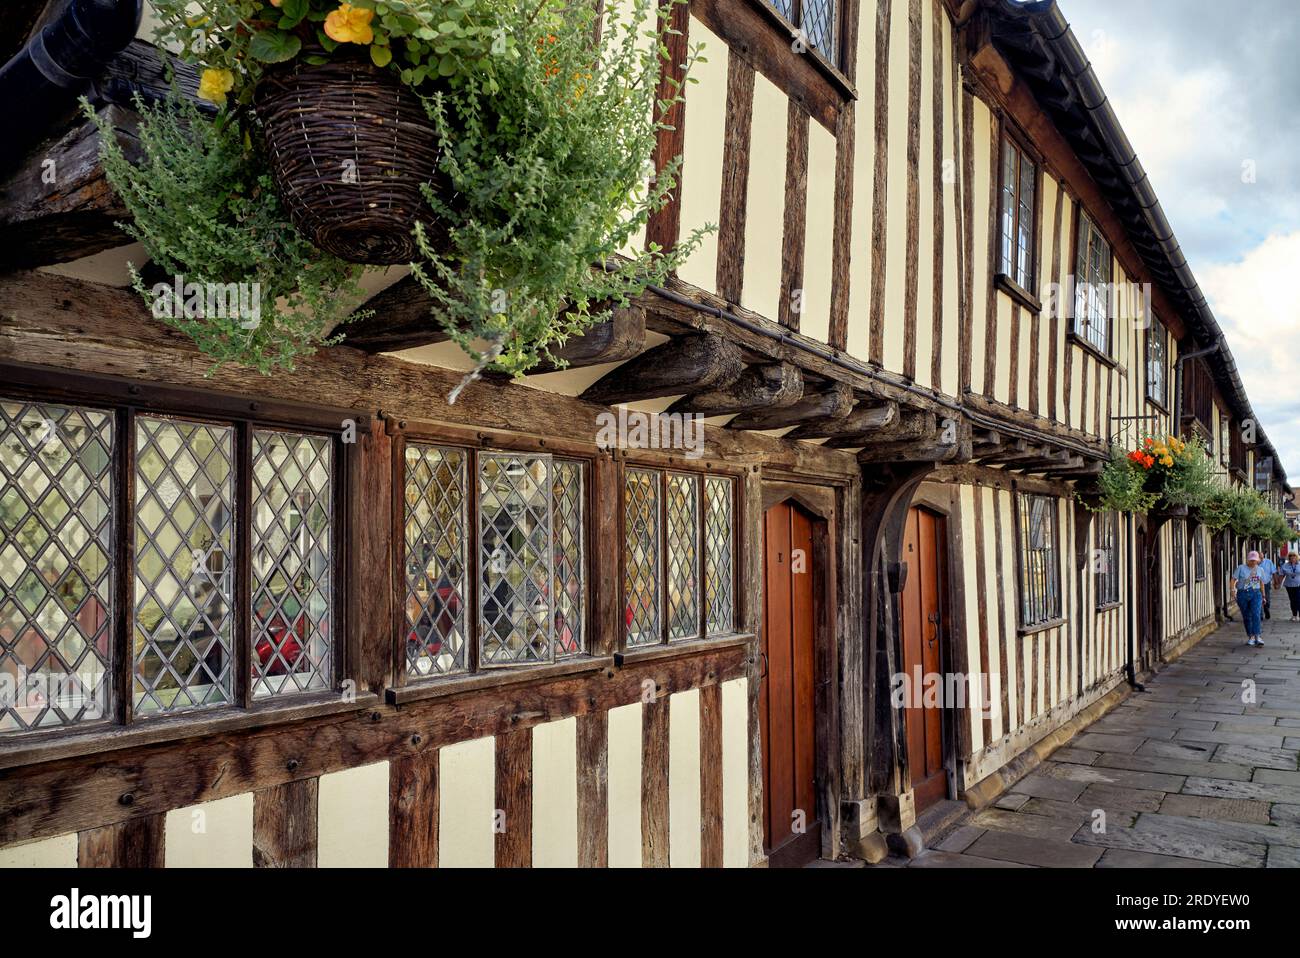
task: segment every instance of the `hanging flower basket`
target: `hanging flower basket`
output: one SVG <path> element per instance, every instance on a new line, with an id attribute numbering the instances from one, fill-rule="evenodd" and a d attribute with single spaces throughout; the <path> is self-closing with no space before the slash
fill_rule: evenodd
<path id="1" fill-rule="evenodd" d="M 348 262 L 381 265 L 409 263 L 419 256 L 413 233 L 417 221 L 423 222 L 432 243 L 437 246 L 441 232 L 421 194 L 421 185 L 432 182 L 437 190 L 439 151 L 434 127 L 419 97 L 390 72 L 358 58 L 335 58 L 318 65 L 297 61 L 290 67 L 268 71 L 258 84 L 254 102 L 264 127 L 270 165 L 281 200 L 295 226 L 318 247 Z"/>

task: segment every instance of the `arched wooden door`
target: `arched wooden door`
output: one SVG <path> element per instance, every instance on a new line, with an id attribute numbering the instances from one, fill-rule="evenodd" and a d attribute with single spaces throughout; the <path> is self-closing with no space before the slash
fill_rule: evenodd
<path id="1" fill-rule="evenodd" d="M 904 669 L 909 697 L 905 707 L 905 726 L 910 774 L 917 813 L 948 796 L 948 782 L 945 764 L 942 693 L 945 687 L 943 652 L 945 630 L 947 626 L 946 602 L 947 588 L 944 544 L 946 540 L 945 518 L 924 508 L 912 507 L 905 524 L 902 559 L 909 565 L 904 590 L 900 598 Z M 933 676 L 938 690 L 927 697 L 927 676 Z"/>
<path id="2" fill-rule="evenodd" d="M 764 674 L 760 684 L 759 710 L 764 780 L 764 845 L 771 866 L 799 866 L 816 858 L 821 847 L 821 825 L 816 796 L 816 613 L 814 602 L 819 572 L 815 564 L 814 527 L 817 520 L 788 500 L 766 509 L 764 528 L 764 611 L 761 634 Z"/>

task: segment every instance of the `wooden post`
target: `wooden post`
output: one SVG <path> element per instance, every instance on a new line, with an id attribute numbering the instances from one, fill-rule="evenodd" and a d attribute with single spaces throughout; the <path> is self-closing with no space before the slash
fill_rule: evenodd
<path id="1" fill-rule="evenodd" d="M 393 761 L 390 766 L 389 866 L 397 868 L 433 868 L 438 866 L 440 799 L 439 785 L 440 749 L 431 748 L 424 752 Z"/>
<path id="2" fill-rule="evenodd" d="M 317 868 L 318 830 L 318 778 L 310 778 L 290 782 L 255 792 L 253 815 L 253 865 L 260 868 Z"/>
<path id="3" fill-rule="evenodd" d="M 722 701 L 721 686 L 717 683 L 701 687 L 700 694 L 701 832 L 701 866 L 707 868 L 719 868 L 723 866 L 723 788 L 722 771 L 723 757 L 722 728 Z"/>
<path id="4" fill-rule="evenodd" d="M 608 711 L 599 711 L 578 715 L 577 720 L 578 802 L 578 866 L 586 868 L 603 868 L 608 866 Z"/>
<path id="5" fill-rule="evenodd" d="M 106 826 L 81 831 L 78 835 L 78 866 L 82 868 L 159 868 L 164 866 L 164 813 L 140 816 Z"/>
<path id="6" fill-rule="evenodd" d="M 642 746 L 642 797 L 641 820 L 643 867 L 669 867 L 669 705 L 667 691 L 659 688 L 654 700 L 643 705 Z"/>
<path id="7" fill-rule="evenodd" d="M 496 739 L 496 809 L 504 818 L 503 827 L 495 833 L 495 863 L 498 868 L 532 867 L 532 728 L 528 727 L 498 735 Z"/>

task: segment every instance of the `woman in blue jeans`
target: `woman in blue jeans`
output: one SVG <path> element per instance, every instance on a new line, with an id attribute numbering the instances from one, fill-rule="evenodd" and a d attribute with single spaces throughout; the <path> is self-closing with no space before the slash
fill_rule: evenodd
<path id="1" fill-rule="evenodd" d="M 1266 574 L 1260 565 L 1261 555 L 1255 551 L 1249 551 L 1244 564 L 1239 566 L 1234 573 L 1236 588 L 1236 597 L 1248 638 L 1247 644 L 1253 646 L 1263 646 L 1261 635 L 1262 631 L 1262 615 Z"/>

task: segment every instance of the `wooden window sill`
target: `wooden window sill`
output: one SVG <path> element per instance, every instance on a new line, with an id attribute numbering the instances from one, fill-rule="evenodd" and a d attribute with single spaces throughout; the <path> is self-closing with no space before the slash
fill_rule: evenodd
<path id="1" fill-rule="evenodd" d="M 747 644 L 757 637 L 751 633 L 729 633 L 703 639 L 680 640 L 663 644 L 639 647 L 614 654 L 614 664 L 619 667 L 651 661 L 689 656 L 713 650 Z"/>
<path id="2" fill-rule="evenodd" d="M 1042 307 L 1041 301 L 1008 275 L 1003 273 L 998 273 L 995 277 L 995 283 L 997 287 L 1008 295 L 1019 304 L 1035 314 L 1041 313 Z"/>
<path id="3" fill-rule="evenodd" d="M 32 733 L 8 733 L 0 742 L 0 769 L 10 768 L 161 743 L 172 743 L 186 739 L 258 727 L 283 724 L 324 716 L 364 711 L 381 703 L 377 693 L 358 693 L 353 701 L 344 701 L 337 690 L 254 704 L 252 708 L 212 710 L 137 720 L 129 726 L 99 724 L 89 729 L 72 728 Z"/>
<path id="4" fill-rule="evenodd" d="M 1120 608 L 1124 605 L 1123 601 L 1118 600 L 1097 606 L 1095 612 L 1099 614 L 1108 612 Z"/>
<path id="5" fill-rule="evenodd" d="M 1170 415 L 1170 411 L 1164 403 L 1148 395 L 1145 400 L 1147 404 L 1153 407 L 1166 416 Z"/>
<path id="6" fill-rule="evenodd" d="M 1088 339 L 1071 330 L 1067 334 L 1066 339 L 1091 354 L 1104 365 L 1113 368 L 1118 365 L 1117 360 L 1102 351 Z"/>
<path id="7" fill-rule="evenodd" d="M 849 102 L 858 98 L 852 80 L 812 47 L 800 55 L 793 51 L 792 44 L 797 35 L 788 22 L 762 0 L 692 0 L 689 12 L 722 41 L 791 98 L 799 103 L 818 122 L 832 133 L 836 132 L 838 118 Z"/>
<path id="8" fill-rule="evenodd" d="M 518 668 L 504 668 L 490 669 L 471 674 L 457 674 L 444 677 L 421 679 L 404 686 L 386 689 L 386 700 L 389 704 L 400 705 L 482 691 L 486 689 L 505 688 L 577 675 L 595 673 L 615 666 L 615 657 L 582 655 L 560 661 Z"/>
<path id="9" fill-rule="evenodd" d="M 1068 620 L 1064 617 L 1060 617 L 1055 619 L 1029 627 L 1019 627 L 1017 631 L 1021 637 L 1031 636 L 1055 629 L 1065 624 Z"/>

